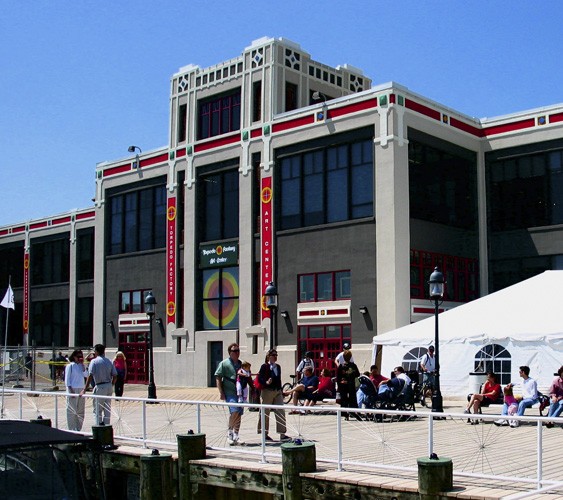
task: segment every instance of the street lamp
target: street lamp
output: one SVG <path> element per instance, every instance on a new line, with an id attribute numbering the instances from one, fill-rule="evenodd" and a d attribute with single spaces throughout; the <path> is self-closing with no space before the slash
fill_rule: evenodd
<path id="1" fill-rule="evenodd" d="M 153 344 L 153 320 L 155 313 L 156 300 L 151 290 L 146 294 L 145 301 L 145 312 L 149 319 L 148 353 L 149 355 L 149 374 L 148 397 L 150 399 L 157 399 L 156 390 L 156 386 L 154 380 Z"/>
<path id="2" fill-rule="evenodd" d="M 434 390 L 432 396 L 432 412 L 443 412 L 443 401 L 440 388 L 440 374 L 439 351 L 439 322 L 438 318 L 439 310 L 439 306 L 443 301 L 445 283 L 443 274 L 435 267 L 434 272 L 431 274 L 428 282 L 430 299 L 434 301 L 435 307 L 435 355 L 436 371 L 434 379 Z"/>
<path id="3" fill-rule="evenodd" d="M 266 305 L 270 312 L 270 322 L 271 326 L 270 337 L 270 350 L 275 349 L 274 348 L 277 343 L 275 328 L 275 315 L 277 310 L 278 304 L 278 292 L 274 282 L 270 282 L 265 291 Z"/>

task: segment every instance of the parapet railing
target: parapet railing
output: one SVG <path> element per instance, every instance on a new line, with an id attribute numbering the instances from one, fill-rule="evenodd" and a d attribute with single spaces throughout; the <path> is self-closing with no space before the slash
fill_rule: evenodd
<path id="1" fill-rule="evenodd" d="M 522 493 L 511 498 L 523 498 L 534 493 L 563 488 L 560 471 L 560 451 L 563 447 L 563 433 L 557 426 L 563 426 L 563 418 L 555 419 L 533 416 L 509 417 L 521 424 L 518 429 L 495 425 L 498 415 L 471 415 L 450 412 L 434 413 L 426 411 L 355 410 L 333 406 L 299 407 L 184 400 L 97 396 L 85 393 L 85 417 L 82 433 L 91 435 L 90 428 L 100 420 L 92 411 L 96 399 L 111 403 L 111 422 L 116 443 L 145 447 L 161 447 L 174 450 L 177 446 L 177 435 L 192 431 L 205 434 L 207 447 L 222 453 L 251 457 L 262 463 L 282 461 L 277 430 L 296 440 L 315 443 L 317 461 L 332 465 L 337 471 L 350 470 L 366 471 L 378 469 L 417 473 L 417 458 L 435 455 L 452 458 L 455 477 L 476 478 L 521 485 Z M 54 427 L 67 430 L 67 398 L 79 396 L 58 392 L 33 391 L 8 388 L 4 390 L 2 418 L 26 420 L 50 418 Z M 229 408 L 234 406 L 244 408 L 240 432 L 241 443 L 232 447 L 227 440 Z M 275 410 L 284 410 L 282 420 L 278 427 Z M 548 421 L 555 423 L 555 428 L 544 427 Z M 266 433 L 268 414 L 270 433 Z"/>

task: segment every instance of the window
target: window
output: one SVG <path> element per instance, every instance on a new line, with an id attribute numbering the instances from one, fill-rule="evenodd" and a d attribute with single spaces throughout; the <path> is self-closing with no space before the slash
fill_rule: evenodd
<path id="1" fill-rule="evenodd" d="M 285 104 L 285 111 L 290 111 L 298 108 L 298 86 L 295 84 L 286 81 Z"/>
<path id="2" fill-rule="evenodd" d="M 93 345 L 93 315 L 94 299 L 91 297 L 86 297 L 82 298 L 78 297 L 76 305 L 76 319 L 75 344 L 78 346 L 89 346 Z"/>
<path id="3" fill-rule="evenodd" d="M 423 357 L 427 352 L 427 347 L 419 347 L 412 349 L 408 352 L 405 355 L 402 362 L 402 366 L 406 372 L 413 371 L 419 371 L 420 363 Z"/>
<path id="4" fill-rule="evenodd" d="M 120 301 L 119 314 L 125 314 L 140 313 L 144 312 L 145 308 L 144 302 L 147 294 L 150 290 L 129 290 L 127 291 L 121 291 L 119 295 L 120 297 Z"/>
<path id="5" fill-rule="evenodd" d="M 12 288 L 23 286 L 23 272 L 24 250 L 23 242 L 13 245 L 3 245 L 0 249 L 0 282 L 4 287 L 11 277 L 11 284 Z"/>
<path id="6" fill-rule="evenodd" d="M 373 148 L 371 139 L 352 143 L 328 147 L 293 155 L 280 157 L 281 199 L 280 205 L 281 217 L 281 229 L 288 229 L 318 225 L 373 216 Z"/>
<path id="7" fill-rule="evenodd" d="M 555 255 L 551 256 L 538 256 L 499 260 L 491 260 L 491 282 L 490 291 L 497 291 L 542 273 L 547 270 L 559 270 L 563 269 L 563 255 Z"/>
<path id="8" fill-rule="evenodd" d="M 187 104 L 180 104 L 178 111 L 178 123 L 177 127 L 178 133 L 177 139 L 178 143 L 184 142 L 186 140 L 187 124 Z"/>
<path id="9" fill-rule="evenodd" d="M 470 151 L 414 130 L 409 129 L 409 185 L 410 217 L 464 229 L 475 229 L 477 225 L 477 207 L 476 154 Z"/>
<path id="10" fill-rule="evenodd" d="M 491 231 L 504 231 L 514 229 L 522 229 L 530 227 L 563 224 L 563 150 L 510 157 L 510 152 L 503 152 L 508 158 L 488 162 L 487 167 L 489 194 L 488 192 L 489 205 L 490 225 Z"/>
<path id="11" fill-rule="evenodd" d="M 94 279 L 94 229 L 92 228 L 77 231 L 77 280 L 90 280 Z"/>
<path id="12" fill-rule="evenodd" d="M 350 271 L 331 272 L 300 275 L 298 280 L 299 284 L 298 297 L 298 302 L 331 301 L 351 298 L 351 275 Z"/>
<path id="13" fill-rule="evenodd" d="M 495 373 L 499 382 L 501 385 L 508 384 L 511 380 L 511 354 L 503 346 L 496 344 L 489 344 L 485 346 L 476 354 L 474 362 L 474 372 L 483 372 L 485 373 L 491 371 Z"/>
<path id="14" fill-rule="evenodd" d="M 31 306 L 31 328 L 33 339 L 38 347 L 68 347 L 69 342 L 69 326 L 68 322 L 69 316 L 69 300 L 54 300 L 52 301 L 43 301 L 33 302 Z"/>
<path id="15" fill-rule="evenodd" d="M 233 92 L 199 101 L 198 114 L 198 139 L 204 139 L 231 132 L 236 131 L 240 129 L 240 107 L 241 103 L 240 88 Z"/>
<path id="16" fill-rule="evenodd" d="M 202 219 L 202 241 L 212 241 L 221 239 L 238 237 L 239 229 L 239 197 L 238 170 L 229 170 L 202 176 L 201 181 L 200 215 Z"/>
<path id="17" fill-rule="evenodd" d="M 477 298 L 479 294 L 478 278 L 479 274 L 477 259 L 454 256 L 411 249 L 410 254 L 410 274 L 411 298 L 429 298 L 428 280 L 435 267 L 438 266 L 446 281 L 445 290 L 445 301 L 468 302 Z"/>
<path id="18" fill-rule="evenodd" d="M 41 285 L 68 282 L 70 273 L 70 252 L 68 234 L 64 238 L 41 242 L 32 243 L 31 248 L 31 258 L 32 264 L 31 269 L 32 281 L 32 285 Z"/>
<path id="19" fill-rule="evenodd" d="M 203 328 L 209 330 L 234 328 L 238 328 L 239 297 L 238 274 L 238 267 L 232 267 L 228 268 L 212 269 L 203 270 Z"/>
<path id="20" fill-rule="evenodd" d="M 109 251 L 110 255 L 163 248 L 166 242 L 166 209 L 167 197 L 165 185 L 152 187 L 110 197 L 110 234 Z"/>
<path id="21" fill-rule="evenodd" d="M 262 118 L 262 81 L 253 82 L 252 91 L 252 121 L 255 122 L 260 121 Z"/>

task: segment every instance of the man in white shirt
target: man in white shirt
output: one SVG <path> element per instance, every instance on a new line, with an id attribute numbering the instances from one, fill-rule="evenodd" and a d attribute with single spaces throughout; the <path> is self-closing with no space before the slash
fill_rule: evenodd
<path id="1" fill-rule="evenodd" d="M 436 366 L 436 359 L 434 356 L 434 346 L 430 346 L 427 353 L 423 356 L 421 360 L 420 367 L 423 373 L 423 384 L 429 384 L 434 386 Z"/>
<path id="2" fill-rule="evenodd" d="M 343 347 L 343 351 L 339 353 L 335 359 L 335 363 L 337 367 L 344 362 L 344 352 L 351 349 L 350 343 L 346 342 L 344 342 Z M 350 363 L 354 363 L 353 355 L 350 359 Z"/>
<path id="3" fill-rule="evenodd" d="M 88 370 L 88 376 L 85 385 L 80 394 L 84 394 L 92 379 L 96 383 L 92 394 L 104 396 L 111 396 L 117 376 L 117 372 L 114 365 L 109 359 L 105 357 L 105 346 L 101 344 L 97 344 L 94 348 L 96 356 L 90 363 Z M 95 418 L 100 425 L 109 425 L 111 414 L 111 399 L 106 399 L 94 398 L 94 412 Z"/>

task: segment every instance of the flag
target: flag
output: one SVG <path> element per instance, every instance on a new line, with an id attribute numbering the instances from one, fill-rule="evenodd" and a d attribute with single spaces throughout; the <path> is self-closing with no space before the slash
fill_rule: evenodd
<path id="1" fill-rule="evenodd" d="M 1 306 L 7 309 L 9 308 L 14 309 L 15 309 L 14 298 L 14 294 L 12 289 L 10 285 L 9 286 L 3 299 L 0 305 Z"/>

